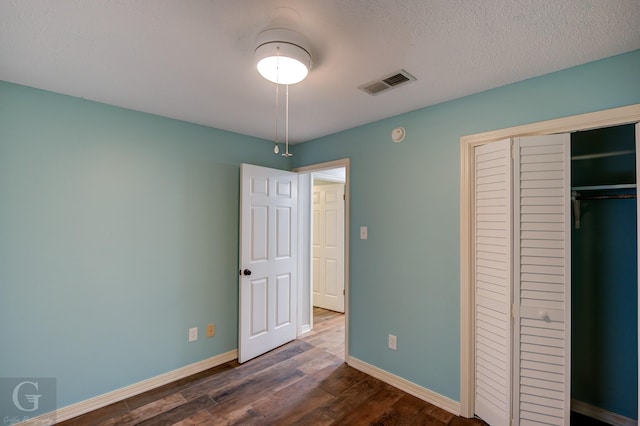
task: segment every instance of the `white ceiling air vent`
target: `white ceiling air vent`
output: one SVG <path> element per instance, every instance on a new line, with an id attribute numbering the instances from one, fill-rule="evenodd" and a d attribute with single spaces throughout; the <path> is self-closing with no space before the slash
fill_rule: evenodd
<path id="1" fill-rule="evenodd" d="M 370 95 L 377 95 L 384 92 L 404 85 L 416 80 L 417 79 L 402 68 L 400 71 L 392 73 L 384 77 L 372 81 L 357 87 Z"/>

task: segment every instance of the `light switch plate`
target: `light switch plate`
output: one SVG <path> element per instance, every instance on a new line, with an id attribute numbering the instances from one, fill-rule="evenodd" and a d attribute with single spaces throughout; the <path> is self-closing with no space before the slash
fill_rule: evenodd
<path id="1" fill-rule="evenodd" d="M 367 240 L 368 238 L 368 228 L 365 226 L 361 226 L 360 229 L 360 239 L 363 240 Z"/>
<path id="2" fill-rule="evenodd" d="M 397 336 L 390 334 L 388 336 L 388 345 L 389 349 L 396 350 L 397 350 Z"/>

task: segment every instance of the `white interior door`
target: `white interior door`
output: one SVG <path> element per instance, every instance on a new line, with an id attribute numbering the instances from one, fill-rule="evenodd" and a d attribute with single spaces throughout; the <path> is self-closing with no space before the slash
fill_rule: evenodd
<path id="1" fill-rule="evenodd" d="M 476 147 L 475 156 L 475 248 L 475 343 L 475 414 L 493 426 L 509 426 L 511 417 L 511 355 L 512 324 L 511 319 L 512 289 L 512 195 L 511 184 L 512 174 L 511 139 Z"/>
<path id="2" fill-rule="evenodd" d="M 315 185 L 313 191 L 313 305 L 319 307 L 344 313 L 344 184 Z"/>
<path id="3" fill-rule="evenodd" d="M 570 155 L 570 134 L 515 138 L 514 189 L 515 198 L 514 209 L 514 292 L 515 296 L 514 371 L 514 424 L 527 425 L 539 424 L 560 425 L 570 425 L 570 319 L 571 309 L 570 274 L 571 270 Z"/>
<path id="4" fill-rule="evenodd" d="M 297 267 L 297 240 L 295 234 L 297 227 L 297 174 L 290 172 L 245 164 L 241 164 L 240 268 L 239 349 L 238 360 L 242 363 L 290 341 L 296 339 Z"/>

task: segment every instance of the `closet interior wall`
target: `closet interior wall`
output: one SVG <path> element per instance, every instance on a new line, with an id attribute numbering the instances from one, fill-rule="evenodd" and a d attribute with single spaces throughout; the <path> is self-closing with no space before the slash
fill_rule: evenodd
<path id="1" fill-rule="evenodd" d="M 571 399 L 577 401 L 637 420 L 638 404 L 638 366 L 637 285 L 638 281 L 636 176 L 636 152 L 635 129 L 633 125 L 620 126 L 573 133 L 571 141 L 572 162 L 571 169 L 573 207 L 572 240 L 572 286 Z"/>

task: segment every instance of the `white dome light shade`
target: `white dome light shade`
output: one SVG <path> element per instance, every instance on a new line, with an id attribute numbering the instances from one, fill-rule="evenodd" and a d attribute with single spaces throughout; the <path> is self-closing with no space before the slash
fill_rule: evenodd
<path id="1" fill-rule="evenodd" d="M 297 83 L 305 79 L 311 66 L 311 57 L 308 50 L 304 46 L 304 40 L 301 35 L 291 30 L 277 28 L 263 31 L 258 37 L 259 44 L 255 51 L 255 58 L 258 71 L 265 79 L 278 84 L 288 85 Z"/>
<path id="2" fill-rule="evenodd" d="M 281 48 L 279 57 L 276 51 L 263 58 L 258 60 L 257 67 L 258 71 L 265 79 L 278 84 L 295 84 L 305 79 L 308 73 L 308 53 L 307 56 L 307 61 L 304 62 L 299 59 L 287 54 L 283 54 L 283 50 Z M 272 45 L 264 45 L 256 50 L 256 53 L 261 50 L 276 50 Z"/>

